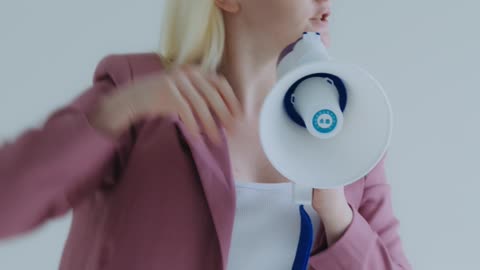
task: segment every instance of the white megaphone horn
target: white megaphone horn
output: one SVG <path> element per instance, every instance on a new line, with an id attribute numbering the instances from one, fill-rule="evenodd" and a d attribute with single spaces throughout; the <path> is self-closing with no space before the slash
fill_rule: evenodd
<path id="1" fill-rule="evenodd" d="M 284 176 L 293 182 L 293 200 L 299 204 L 311 205 L 313 188 L 325 189 L 338 188 L 352 183 L 368 174 L 384 156 L 390 143 L 393 124 L 392 108 L 381 85 L 368 73 L 359 67 L 331 60 L 319 34 L 314 32 L 305 32 L 299 40 L 285 49 L 280 57 L 277 69 L 278 81 L 265 99 L 260 112 L 259 128 L 261 144 L 266 155 L 273 166 Z"/>

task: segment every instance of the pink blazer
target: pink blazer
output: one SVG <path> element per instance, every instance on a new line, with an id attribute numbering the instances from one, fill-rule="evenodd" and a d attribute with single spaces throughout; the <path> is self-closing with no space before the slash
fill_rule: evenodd
<path id="1" fill-rule="evenodd" d="M 161 269 L 184 270 L 202 269 L 209 270 L 225 270 L 227 264 L 236 203 L 235 190 L 224 131 L 222 146 L 216 146 L 204 135 L 204 141 L 195 143 L 177 115 L 142 120 L 126 132 L 121 139 L 115 141 L 92 128 L 86 117 L 101 96 L 116 90 L 118 86 L 152 72 L 162 72 L 161 59 L 155 53 L 110 54 L 100 61 L 95 70 L 92 86 L 70 104 L 55 111 L 41 128 L 27 130 L 15 140 L 0 146 L 0 240 L 31 231 L 49 219 L 60 216 L 73 209 L 73 219 L 60 264 L 61 270 L 156 270 Z M 366 176 L 345 188 L 347 199 L 354 212 L 353 221 L 343 236 L 333 246 L 326 248 L 325 233 L 321 227 L 309 260 L 310 269 L 323 270 L 358 270 L 411 269 L 402 247 L 398 232 L 399 223 L 392 210 L 389 186 L 386 179 L 383 160 Z"/>

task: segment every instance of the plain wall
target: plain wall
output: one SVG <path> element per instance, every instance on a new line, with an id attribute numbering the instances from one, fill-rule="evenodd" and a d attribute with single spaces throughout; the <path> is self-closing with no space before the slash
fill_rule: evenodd
<path id="1" fill-rule="evenodd" d="M 480 220 L 478 216 L 480 181 L 478 175 L 480 143 L 479 107 L 480 93 L 478 88 L 480 39 L 477 28 L 480 22 L 477 12 L 480 8 L 479 2 L 466 0 L 448 1 L 429 0 L 417 1 L 364 0 L 360 1 L 333 0 L 332 33 L 332 45 L 330 52 L 335 58 L 354 63 L 368 70 L 383 85 L 392 105 L 394 116 L 394 130 L 386 166 L 391 187 L 395 212 L 401 223 L 400 231 L 406 252 L 415 269 L 449 270 L 454 269 L 480 269 L 476 258 L 480 255 Z M 0 141 L 14 138 L 29 127 L 40 125 L 50 112 L 69 101 L 90 85 L 94 68 L 98 61 L 107 54 L 152 51 L 158 45 L 159 17 L 162 1 L 92 1 L 70 2 L 57 0 L 35 1 L 0 1 Z M 18 270 L 29 269 L 57 269 L 72 214 L 49 222 L 30 233 L 0 243 L 0 269 Z"/>

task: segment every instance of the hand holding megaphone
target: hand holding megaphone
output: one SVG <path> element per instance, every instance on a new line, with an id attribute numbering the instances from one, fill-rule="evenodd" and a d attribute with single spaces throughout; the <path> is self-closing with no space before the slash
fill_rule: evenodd
<path id="1" fill-rule="evenodd" d="M 264 102 L 260 114 L 259 128 L 261 144 L 268 159 L 279 172 L 294 183 L 293 198 L 297 204 L 311 204 L 313 188 L 321 189 L 342 187 L 362 178 L 381 160 L 390 143 L 393 124 L 392 110 L 387 97 L 381 86 L 369 73 L 355 66 L 334 61 L 330 57 L 317 32 L 306 32 L 301 39 L 286 49 L 285 55 L 279 61 L 277 69 L 278 80 Z"/>

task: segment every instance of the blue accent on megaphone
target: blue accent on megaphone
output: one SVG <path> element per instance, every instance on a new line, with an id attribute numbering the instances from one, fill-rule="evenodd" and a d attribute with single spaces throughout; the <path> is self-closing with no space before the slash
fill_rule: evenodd
<path id="1" fill-rule="evenodd" d="M 342 112 L 344 112 L 345 108 L 347 104 L 347 91 L 345 86 L 343 82 L 339 77 L 332 74 L 326 73 L 316 73 L 304 77 L 296 81 L 288 90 L 285 95 L 284 100 L 284 108 L 287 114 L 290 118 L 293 121 L 304 128 L 306 127 L 304 120 L 298 113 L 295 108 L 292 102 L 292 96 L 300 83 L 310 78 L 316 77 L 327 78 L 331 79 L 333 81 L 336 88 L 339 94 L 339 105 Z"/>
<path id="2" fill-rule="evenodd" d="M 303 205 L 300 205 L 299 209 L 301 218 L 301 230 L 297 248 L 296 254 L 292 268 L 292 270 L 304 270 L 308 269 L 308 263 L 312 247 L 313 241 L 313 226 L 310 218 L 308 214 L 305 210 Z"/>
<path id="3" fill-rule="evenodd" d="M 312 120 L 312 124 L 313 126 L 318 132 L 326 134 L 331 132 L 336 128 L 337 124 L 337 117 L 336 115 L 333 111 L 326 109 L 322 110 L 321 110 L 315 114 Z"/>

